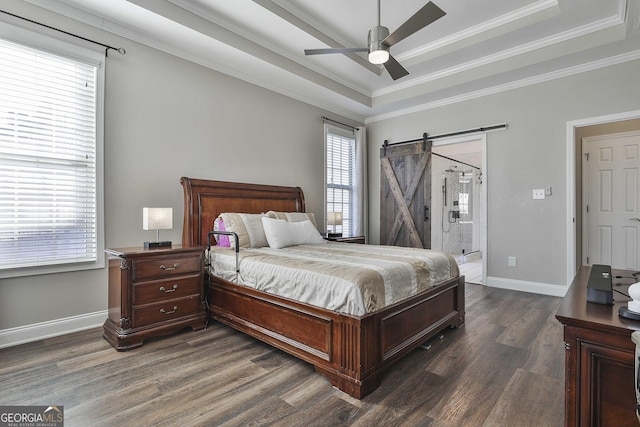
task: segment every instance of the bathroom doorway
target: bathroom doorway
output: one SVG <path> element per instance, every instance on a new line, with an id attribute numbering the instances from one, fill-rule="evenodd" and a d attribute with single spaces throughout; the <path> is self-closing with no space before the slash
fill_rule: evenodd
<path id="1" fill-rule="evenodd" d="M 483 169 L 486 158 L 484 151 L 486 139 L 485 135 L 473 135 L 453 140 L 443 140 L 433 145 L 432 168 L 431 227 L 432 249 L 444 251 L 452 255 L 456 260 L 467 283 L 483 284 L 485 275 L 486 261 L 483 255 L 486 250 L 486 186 Z"/>

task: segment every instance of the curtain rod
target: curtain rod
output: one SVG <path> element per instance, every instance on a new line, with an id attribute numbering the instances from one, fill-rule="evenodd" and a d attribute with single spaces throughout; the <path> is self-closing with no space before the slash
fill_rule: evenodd
<path id="1" fill-rule="evenodd" d="M 352 126 L 338 121 L 327 117 L 325 116 L 321 116 L 321 118 L 325 121 L 330 121 L 338 124 L 351 129 L 353 131 L 357 130 L 357 127 Z"/>
<path id="2" fill-rule="evenodd" d="M 383 146 L 385 147 L 410 143 L 432 140 L 441 138 L 450 137 L 474 133 L 478 133 L 502 129 L 506 129 L 508 124 L 504 123 L 500 124 L 459 131 L 444 134 L 434 135 L 429 135 L 426 133 L 424 133 L 422 138 L 413 139 L 394 143 L 389 143 L 388 140 L 385 140 Z"/>
<path id="3" fill-rule="evenodd" d="M 127 52 L 123 47 L 117 48 L 113 47 L 109 45 L 86 38 L 48 25 L 14 14 L 0 9 L 0 12 L 25 21 L 68 35 L 94 44 L 99 45 L 105 48 L 105 56 L 108 56 L 108 50 L 114 50 L 123 55 Z"/>

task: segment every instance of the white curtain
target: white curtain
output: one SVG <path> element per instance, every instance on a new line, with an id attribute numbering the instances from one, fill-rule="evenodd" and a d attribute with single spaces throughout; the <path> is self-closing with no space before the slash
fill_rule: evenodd
<path id="1" fill-rule="evenodd" d="M 354 232 L 356 236 L 364 236 L 368 242 L 368 208 L 367 157 L 367 149 L 366 128 L 362 126 L 354 129 L 355 139 L 355 153 L 356 197 L 354 217 L 356 219 Z"/>

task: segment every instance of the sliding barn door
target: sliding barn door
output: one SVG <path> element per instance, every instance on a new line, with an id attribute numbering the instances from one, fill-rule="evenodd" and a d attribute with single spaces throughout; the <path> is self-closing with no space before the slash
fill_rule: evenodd
<path id="1" fill-rule="evenodd" d="M 381 223 L 380 238 L 383 245 L 423 248 L 431 248 L 431 216 L 430 211 L 431 189 L 431 141 L 393 146 L 386 146 L 381 149 Z"/>

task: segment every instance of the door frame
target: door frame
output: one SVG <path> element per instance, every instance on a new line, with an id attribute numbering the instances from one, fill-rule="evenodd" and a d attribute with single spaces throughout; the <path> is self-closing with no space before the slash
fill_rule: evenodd
<path id="1" fill-rule="evenodd" d="M 480 201 L 481 205 L 480 216 L 480 228 L 479 232 L 480 240 L 480 249 L 482 253 L 482 285 L 487 287 L 487 260 L 488 256 L 487 251 L 488 244 L 487 239 L 487 214 L 488 210 L 487 203 L 487 185 L 486 181 L 487 177 L 487 133 L 476 133 L 467 135 L 448 138 L 437 139 L 433 141 L 433 148 L 441 146 L 453 144 L 474 142 L 479 141 L 481 149 L 481 166 L 482 178 L 480 186 Z"/>
<path id="2" fill-rule="evenodd" d="M 566 286 L 568 287 L 572 282 L 577 270 L 577 254 L 576 247 L 577 241 L 576 237 L 577 229 L 576 219 L 577 199 L 577 189 L 576 162 L 582 160 L 578 158 L 582 154 L 576 148 L 578 143 L 575 136 L 577 128 L 588 126 L 615 122 L 636 119 L 640 119 L 640 109 L 631 111 L 576 120 L 568 121 L 566 127 L 566 210 L 567 214 L 566 221 L 567 228 L 566 241 Z"/>

